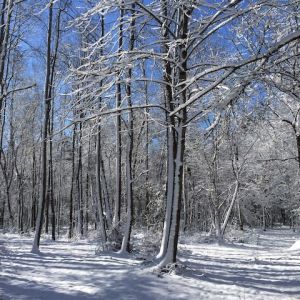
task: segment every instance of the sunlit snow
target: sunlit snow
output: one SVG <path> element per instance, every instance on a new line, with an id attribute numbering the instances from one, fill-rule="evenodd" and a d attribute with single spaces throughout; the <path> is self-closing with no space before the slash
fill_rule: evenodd
<path id="1" fill-rule="evenodd" d="M 147 300 L 160 299 L 260 299 L 264 300 L 289 299 L 300 299 L 300 259 L 298 251 L 290 251 L 299 249 L 299 241 L 300 235 L 286 228 L 266 231 L 251 232 L 251 238 L 247 242 L 225 244 L 220 246 L 214 243 L 208 242 L 200 234 L 189 237 L 184 237 L 180 246 L 180 261 L 185 267 L 181 269 L 178 275 L 170 274 L 162 276 L 152 272 L 149 266 L 141 263 L 137 256 L 120 257 L 116 254 L 106 255 L 95 255 L 96 243 L 88 241 L 69 242 L 65 240 L 54 242 L 48 240 L 42 242 L 41 250 L 42 254 L 38 255 L 30 253 L 32 238 L 8 234 L 0 235 L 0 248 L 1 260 L 0 299 L 115 299 Z"/>

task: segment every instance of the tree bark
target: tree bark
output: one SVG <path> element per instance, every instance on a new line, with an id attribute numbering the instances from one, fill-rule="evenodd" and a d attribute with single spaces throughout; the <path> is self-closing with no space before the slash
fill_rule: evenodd
<path id="1" fill-rule="evenodd" d="M 129 109 L 128 126 L 128 141 L 126 157 L 126 186 L 127 214 L 127 218 L 120 252 L 130 252 L 130 240 L 132 228 L 133 216 L 133 181 L 132 162 L 134 139 L 134 120 L 133 111 Z M 134 29 L 135 25 L 135 4 L 132 4 L 132 12 L 130 26 L 130 40 L 129 51 L 132 51 L 134 49 L 135 37 Z M 128 107 L 131 108 L 132 106 L 132 92 L 131 87 L 132 73 L 132 69 L 133 68 L 129 67 L 128 72 L 128 78 L 129 82 L 126 86 L 126 95 L 128 103 Z"/>
<path id="2" fill-rule="evenodd" d="M 70 200 L 69 211 L 69 231 L 68 236 L 70 240 L 73 236 L 74 227 L 73 212 L 73 204 L 74 200 L 73 193 L 74 188 L 75 170 L 75 150 L 76 130 L 76 125 L 75 123 L 73 131 L 72 144 L 71 169 L 72 167 L 71 180 L 70 194 L 69 198 Z"/>
<path id="3" fill-rule="evenodd" d="M 176 155 L 176 147 L 175 132 L 174 128 L 175 124 L 175 119 L 167 114 L 166 113 L 167 134 L 166 132 L 167 144 L 167 172 L 166 195 L 166 203 L 165 216 L 162 239 L 159 253 L 155 258 L 160 259 L 166 254 L 168 243 L 168 237 L 170 233 L 171 218 L 173 202 L 174 182 L 174 159 Z M 167 84 L 164 91 L 165 103 L 166 108 L 171 112 L 174 108 L 173 100 L 172 83 L 172 70 L 170 61 L 166 60 L 164 64 L 164 80 Z M 168 26 L 166 20 L 162 27 L 162 52 L 169 53 L 169 49 L 168 42 L 169 37 L 168 32 L 166 26 Z M 168 14 L 168 8 L 167 1 L 162 1 L 162 14 L 167 21 Z"/>
<path id="4" fill-rule="evenodd" d="M 164 267 L 171 263 L 176 263 L 180 223 L 180 218 L 182 198 L 183 176 L 183 169 L 185 145 L 187 112 L 184 107 L 176 117 L 175 124 L 172 128 L 174 132 L 176 129 L 176 139 L 170 139 L 171 144 L 169 145 L 169 149 L 173 148 L 176 150 L 169 153 L 169 157 L 173 159 L 171 168 L 168 171 L 168 181 L 170 180 L 173 185 L 173 191 L 167 190 L 171 194 L 169 197 L 167 192 L 167 199 L 170 199 L 171 213 L 169 219 L 169 224 L 166 226 L 169 227 L 169 234 L 166 235 L 167 245 L 165 252 L 159 265 L 159 267 Z M 179 94 L 179 97 L 177 105 L 183 105 L 187 100 L 187 92 L 185 88 L 185 84 L 187 77 L 187 47 L 186 42 L 188 31 L 188 27 L 191 10 L 186 5 L 182 4 L 178 10 L 178 30 L 177 34 L 181 42 L 178 43 L 178 56 L 179 66 L 175 73 L 178 73 L 178 80 L 181 85 L 182 90 Z"/>
<path id="5" fill-rule="evenodd" d="M 47 149 L 48 127 L 50 115 L 51 99 L 48 98 L 49 94 L 49 89 L 51 89 L 50 81 L 51 55 L 51 47 L 52 29 L 53 7 L 53 2 L 54 1 L 50 0 L 49 5 L 48 32 L 47 30 L 47 48 L 46 71 L 44 99 L 45 104 L 44 111 L 44 119 L 42 139 L 42 157 L 41 168 L 42 188 L 42 192 L 40 196 L 39 207 L 37 219 L 36 229 L 35 236 L 32 248 L 32 252 L 39 252 L 40 239 L 42 230 L 44 210 L 46 198 L 47 184 Z"/>
<path id="6" fill-rule="evenodd" d="M 98 126 L 97 141 L 96 154 L 97 158 L 96 171 L 96 176 L 97 196 L 97 206 L 99 223 L 101 238 L 102 246 L 103 250 L 106 250 L 106 246 L 107 238 L 105 227 L 105 221 L 103 213 L 102 195 L 101 182 L 101 136 L 100 129 Z"/>
<path id="7" fill-rule="evenodd" d="M 121 122 L 121 113 L 118 113 L 116 117 L 116 187 L 114 207 L 114 212 L 113 225 L 114 229 L 118 231 L 120 220 L 121 197 L 122 191 L 122 174 L 121 170 L 122 158 L 122 152 L 121 129 L 122 129 Z M 122 52 L 123 42 L 123 17 L 124 13 L 123 9 L 123 5 L 121 5 L 120 12 L 119 30 L 118 53 Z M 118 82 L 116 85 L 116 108 L 120 108 L 122 100 L 121 88 L 121 84 Z M 118 78 L 121 76 L 118 74 Z"/>

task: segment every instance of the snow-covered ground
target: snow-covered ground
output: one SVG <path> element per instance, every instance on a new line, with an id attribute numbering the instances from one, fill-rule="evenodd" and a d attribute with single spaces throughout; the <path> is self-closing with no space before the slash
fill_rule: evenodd
<path id="1" fill-rule="evenodd" d="M 200 237 L 184 238 L 185 244 L 180 245 L 180 261 L 186 265 L 186 269 L 182 269 L 179 275 L 166 275 L 161 277 L 152 272 L 150 268 L 142 266 L 140 260 L 107 255 L 103 256 L 95 255 L 96 244 L 85 241 L 72 242 L 64 241 L 42 241 L 41 256 L 30 253 L 32 239 L 15 235 L 0 235 L 0 300 L 11 299 L 53 299 L 57 300 L 74 299 L 126 299 L 130 300 L 185 299 L 215 300 L 220 299 L 264 299 L 268 300 L 300 299 L 300 251 L 299 247 L 289 249 L 295 241 L 300 239 L 300 235 L 286 228 L 264 232 L 258 231 L 249 243 L 237 244 L 229 244 L 222 246 L 210 243 L 205 243 Z"/>

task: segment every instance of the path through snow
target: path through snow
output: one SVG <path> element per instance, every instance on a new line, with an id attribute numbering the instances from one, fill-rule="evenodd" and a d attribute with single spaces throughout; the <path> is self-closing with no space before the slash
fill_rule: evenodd
<path id="1" fill-rule="evenodd" d="M 107 256 L 95 256 L 96 244 L 84 241 L 71 243 L 66 241 L 54 242 L 50 241 L 42 242 L 41 250 L 43 254 L 39 256 L 30 253 L 32 239 L 13 235 L 0 235 L 0 299 L 28 300 L 43 299 L 63 300 L 76 299 L 111 299 L 132 300 L 201 299 L 205 300 L 232 299 L 255 299 L 271 300 L 300 299 L 300 252 L 288 250 L 300 236 L 288 229 L 279 229 L 258 233 L 253 244 L 236 244 L 220 246 L 214 244 L 200 243 L 194 239 L 187 239 L 187 243 L 181 245 L 181 261 L 187 265 L 187 269 L 182 271 L 182 275 L 172 275 L 161 278 L 147 269 L 141 268 L 139 260 Z"/>

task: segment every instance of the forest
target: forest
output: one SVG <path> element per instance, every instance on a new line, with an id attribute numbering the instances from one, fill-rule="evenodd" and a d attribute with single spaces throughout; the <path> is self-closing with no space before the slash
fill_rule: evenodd
<path id="1" fill-rule="evenodd" d="M 169 282 L 174 282 L 165 274 L 180 276 L 201 261 L 204 275 L 205 260 L 201 255 L 207 252 L 207 265 L 218 262 L 217 249 L 223 249 L 219 257 L 225 257 L 230 245 L 237 248 L 235 255 L 244 255 L 256 263 L 263 250 L 252 245 L 275 249 L 279 260 L 279 249 L 288 248 L 296 241 L 293 249 L 300 251 L 300 197 L 300 0 L 0 0 L 0 274 L 0 299 L 233 299 L 235 294 L 225 296 L 205 294 L 187 288 L 185 295 L 139 294 L 135 290 L 126 298 L 123 291 L 100 296 L 94 291 L 84 294 L 51 294 L 54 288 L 49 288 L 48 298 L 38 294 L 25 297 L 27 290 L 15 290 L 17 294 L 9 294 L 14 288 L 11 283 L 25 261 L 16 262 L 13 273 L 5 266 L 14 260 L 13 252 L 25 247 L 19 258 L 30 258 L 46 266 L 48 262 L 44 256 L 50 251 L 53 259 L 58 259 L 58 250 L 67 249 L 75 264 L 80 261 L 81 246 L 92 254 L 94 265 L 89 272 L 95 272 L 101 265 L 97 259 L 108 257 L 134 264 L 138 273 L 146 269 Z M 296 268 L 290 279 L 290 289 L 281 295 L 276 288 L 265 291 L 261 298 L 245 293 L 246 285 L 236 299 L 277 299 L 299 299 L 300 270 L 300 256 L 291 255 L 285 265 Z M 144 272 L 140 276 L 136 277 L 136 285 L 150 280 Z M 248 242 L 252 252 L 240 254 Z M 189 258 L 188 252 L 196 251 L 197 260 Z M 193 285 L 202 279 L 194 274 Z M 128 270 L 119 264 L 122 272 Z"/>

